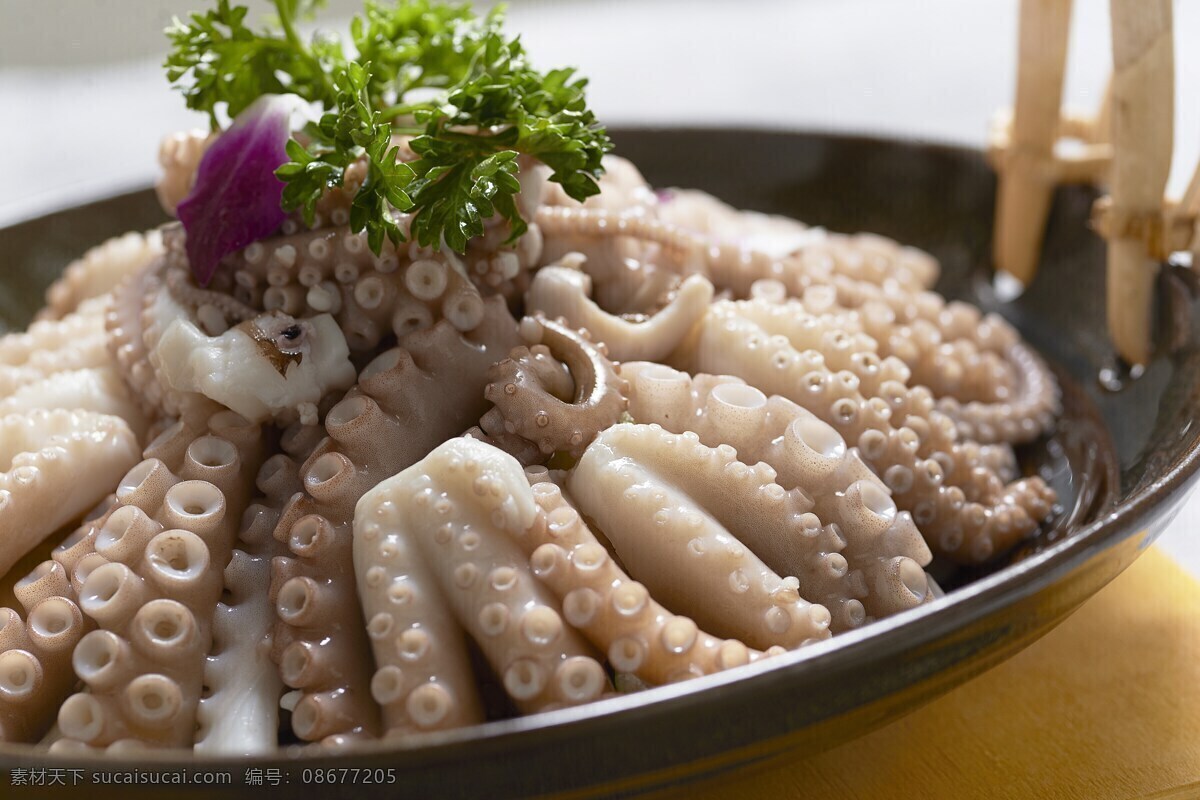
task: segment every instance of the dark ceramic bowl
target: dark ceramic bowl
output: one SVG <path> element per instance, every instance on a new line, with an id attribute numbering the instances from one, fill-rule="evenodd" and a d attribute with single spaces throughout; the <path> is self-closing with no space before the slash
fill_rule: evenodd
<path id="1" fill-rule="evenodd" d="M 633 794 L 743 766 L 817 752 L 894 719 L 1009 657 L 1041 636 L 1126 567 L 1172 520 L 1195 477 L 1200 440 L 1197 355 L 1200 334 L 1190 323 L 1191 296 L 1178 278 L 1165 278 L 1176 349 L 1118 392 L 1103 388 L 1097 376 L 1113 364 L 1103 319 L 1103 245 L 1086 227 L 1093 193 L 1078 187 L 1060 191 L 1050 220 L 1042 270 L 1029 291 L 1013 304 L 1000 305 L 991 294 L 989 253 L 995 179 L 978 152 L 895 141 L 814 134 L 720 130 L 628 130 L 615 133 L 619 151 L 639 165 L 653 184 L 701 187 L 738 206 L 792 216 L 839 231 L 874 231 L 930 251 L 944 266 L 938 290 L 1002 313 L 1053 362 L 1064 383 L 1065 415 L 1053 435 L 1021 451 L 1024 468 L 1044 474 L 1059 492 L 1062 508 L 1042 533 L 1015 553 L 982 568 L 938 573 L 952 589 L 940 600 L 827 642 L 724 673 L 574 709 L 497 722 L 397 744 L 379 744 L 337 757 L 202 761 L 152 754 L 138 760 L 143 769 L 208 769 L 229 772 L 232 783 L 221 796 L 251 796 L 262 788 L 243 786 L 247 768 L 280 769 L 290 788 L 303 787 L 329 797 L 464 797 L 587 796 Z M 7 267 L 0 276 L 0 319 L 15 328 L 28 322 L 45 287 L 68 260 L 106 237 L 163 221 L 150 192 L 139 192 L 64 211 L 0 230 L 0 250 Z M 0 745 L 0 770 L 26 765 L 112 769 L 113 759 L 55 759 L 27 748 Z M 339 783 L 315 785 L 315 768 L 392 770 L 368 774 L 384 784 L 346 783 L 352 773 L 332 773 Z"/>

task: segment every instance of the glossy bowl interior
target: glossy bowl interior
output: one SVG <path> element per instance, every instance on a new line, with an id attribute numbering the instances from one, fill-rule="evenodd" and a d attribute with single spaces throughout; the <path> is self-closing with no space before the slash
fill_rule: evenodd
<path id="1" fill-rule="evenodd" d="M 1012 304 L 999 304 L 992 293 L 989 254 L 995 179 L 977 152 L 908 142 L 816 134 L 717 129 L 616 131 L 617 150 L 637 163 L 654 185 L 703 188 L 740 207 L 785 214 L 838 231 L 873 231 L 931 251 L 944 267 L 938 290 L 1006 316 L 1055 366 L 1064 384 L 1066 414 L 1052 437 L 1020 451 L 1023 467 L 1047 476 L 1061 495 L 1060 510 L 1042 533 L 1015 553 L 973 570 L 940 569 L 938 577 L 952 589 L 944 599 L 817 645 L 728 672 L 574 709 L 497 722 L 397 743 L 378 743 L 332 758 L 283 753 L 269 759 L 197 761 L 163 753 L 138 759 L 147 768 L 229 769 L 234 783 L 222 796 L 262 790 L 240 784 L 247 766 L 282 769 L 297 786 L 306 767 L 391 768 L 396 783 L 323 786 L 328 796 L 507 797 L 633 794 L 745 765 L 817 752 L 899 716 L 1013 654 L 1040 636 L 1123 569 L 1171 521 L 1195 476 L 1200 442 L 1199 349 L 1190 290 L 1170 269 L 1164 275 L 1164 326 L 1176 346 L 1118 392 L 1104 388 L 1097 376 L 1114 365 L 1104 329 L 1103 246 L 1085 225 L 1094 193 L 1078 186 L 1059 191 L 1049 225 L 1042 271 L 1030 290 Z M 109 236 L 163 221 L 152 194 L 140 191 L 0 229 L 0 324 L 16 328 L 29 321 L 46 286 L 70 259 Z M 0 768 L 57 765 L 104 771 L 111 759 L 53 758 L 25 747 L 0 744 Z"/>

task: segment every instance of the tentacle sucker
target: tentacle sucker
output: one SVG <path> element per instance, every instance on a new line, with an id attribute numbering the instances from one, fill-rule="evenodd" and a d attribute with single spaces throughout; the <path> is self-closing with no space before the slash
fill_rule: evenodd
<path id="1" fill-rule="evenodd" d="M 389 731 L 404 731 L 456 726 L 480 719 L 475 683 L 462 641 L 464 631 L 477 642 L 512 700 L 526 712 L 597 699 L 609 684 L 589 645 L 563 621 L 550 592 L 533 577 L 526 557 L 513 539 L 534 523 L 537 508 L 521 467 L 511 456 L 474 439 L 460 438 L 443 443 L 421 462 L 384 482 L 363 497 L 355 514 L 355 565 L 372 635 L 377 669 L 371 687 L 384 709 Z M 453 613 L 428 613 L 438 605 Z"/>
<path id="2" fill-rule="evenodd" d="M 781 576 L 753 551 L 749 538 L 806 542 L 803 515 L 811 509 L 813 501 L 798 490 L 787 491 L 774 482 L 774 471 L 762 464 L 752 467 L 737 460 L 734 449 L 726 445 L 713 449 L 701 444 L 695 434 L 674 435 L 655 425 L 622 424 L 609 428 L 594 441 L 568 476 L 567 485 L 572 497 L 612 543 L 623 562 L 658 600 L 679 613 L 686 612 L 705 629 L 761 649 L 776 645 L 792 647 L 829 637 L 830 614 L 826 606 L 803 599 L 796 576 Z"/>
<path id="3" fill-rule="evenodd" d="M 544 457 L 560 450 L 575 459 L 600 431 L 616 422 L 626 405 L 623 382 L 606 356 L 604 344 L 593 345 L 584 332 L 577 332 L 558 322 L 538 316 L 522 320 L 520 331 L 528 347 L 515 348 L 509 356 L 489 369 L 485 397 L 495 405 L 481 420 L 482 431 L 505 442 L 508 437 L 518 437 L 515 445 L 523 453 L 530 451 L 519 440 L 535 445 Z M 566 387 L 562 373 L 551 366 L 551 356 L 564 365 L 573 387 L 571 394 L 563 397 Z"/>
<path id="4" fill-rule="evenodd" d="M 604 653 L 617 673 L 631 673 L 650 685 L 660 685 L 739 666 L 783 650 L 775 646 L 765 653 L 747 647 L 737 639 L 722 639 L 701 631 L 691 619 L 671 613 L 650 596 L 645 586 L 629 578 L 601 544 L 556 483 L 545 479 L 544 471 L 529 470 L 534 497 L 540 511 L 537 521 L 519 539 L 531 553 L 530 561 L 535 575 L 560 597 L 564 619 L 585 634 Z"/>

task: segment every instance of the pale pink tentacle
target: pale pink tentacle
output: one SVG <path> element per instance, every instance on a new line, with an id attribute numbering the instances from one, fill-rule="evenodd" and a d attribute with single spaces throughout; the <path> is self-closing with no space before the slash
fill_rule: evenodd
<path id="1" fill-rule="evenodd" d="M 796 577 L 780 577 L 743 542 L 755 536 L 807 539 L 801 517 L 812 508 L 812 500 L 797 490 L 787 491 L 774 482 L 774 471 L 763 463 L 752 467 L 738 461 L 734 450 L 726 444 L 714 449 L 701 444 L 694 433 L 672 434 L 655 425 L 620 424 L 606 430 L 594 441 L 568 476 L 568 488 L 577 503 L 613 544 L 623 563 L 660 601 L 678 613 L 687 613 L 706 629 L 762 649 L 775 645 L 792 647 L 829 637 L 830 611 L 801 597 Z"/>
<path id="2" fill-rule="evenodd" d="M 279 541 L 288 543 L 294 557 L 276 558 L 272 566 L 271 591 L 280 615 L 272 651 L 286 684 L 302 690 L 291 719 L 297 734 L 308 741 L 377 733 L 377 709 L 370 696 L 366 633 L 355 593 L 351 547 L 351 527 L 355 502 L 373 486 L 424 457 L 432 448 L 466 428 L 487 407 L 482 391 L 486 369 L 516 343 L 516 324 L 499 297 L 486 301 L 484 318 L 475 329 L 463 335 L 446 320 L 402 338 L 400 346 L 382 354 L 361 370 L 358 386 L 328 413 L 325 426 L 330 438 L 317 446 L 300 470 L 305 492 L 295 495 L 285 508 L 274 535 Z"/>
<path id="3" fill-rule="evenodd" d="M 741 312 L 746 303 L 719 303 L 713 306 L 691 353 L 684 357 L 690 366 L 700 371 L 738 375 L 767 393 L 788 397 L 834 427 L 845 440 L 856 445 L 868 464 L 886 481 L 900 507 L 910 511 L 934 550 L 965 561 L 983 561 L 1029 534 L 1049 512 L 1054 494 L 1039 477 L 1028 478 L 1005 484 L 997 475 L 979 466 L 969 472 L 954 467 L 948 476 L 942 464 L 953 467 L 965 461 L 964 453 L 949 452 L 945 461 L 921 458 L 922 437 L 910 428 L 892 423 L 892 406 L 882 397 L 861 394 L 861 385 L 877 383 L 882 391 L 910 392 L 899 380 L 881 381 L 887 375 L 857 355 L 871 340 L 863 334 L 858 338 L 836 330 L 822 330 L 818 320 L 804 332 L 800 347 L 810 336 L 823 343 L 822 350 L 798 349 L 787 336 L 770 334 Z M 843 363 L 847 366 L 862 365 L 866 381 L 850 370 L 830 368 Z"/>
<path id="4" fill-rule="evenodd" d="M 261 451 L 260 430 L 228 411 L 212 415 L 203 436 L 187 426 L 165 432 L 147 451 L 160 452 L 178 464 L 178 474 L 160 459 L 150 459 L 135 467 L 118 488 L 116 505 L 110 510 L 91 539 L 95 554 L 79 589 L 82 610 L 101 627 L 81 639 L 72 661 L 90 691 L 67 698 L 58 714 L 66 748 L 72 741 L 92 747 L 183 746 L 192 744 L 195 715 L 202 687 L 204 659 L 211 642 L 211 619 L 222 587 L 219 571 L 228 560 L 250 477 L 257 469 Z M 194 436 L 180 456 L 175 442 Z"/>
<path id="5" fill-rule="evenodd" d="M 557 485 L 536 472 L 529 473 L 539 512 L 537 522 L 517 538 L 529 553 L 534 574 L 560 597 L 565 622 L 585 633 L 618 673 L 631 673 L 651 685 L 659 685 L 727 669 L 761 659 L 767 654 L 747 647 L 737 639 L 721 639 L 698 629 L 691 619 L 671 613 L 650 596 L 644 585 L 632 580 L 609 555 Z"/>
<path id="6" fill-rule="evenodd" d="M 560 267 L 545 267 L 538 271 L 526 296 L 526 312 L 538 312 L 550 318 L 564 317 L 573 327 L 587 329 L 594 340 L 605 343 L 613 360 L 661 360 L 675 350 L 704 316 L 713 295 L 713 287 L 704 277 L 696 275 L 690 276 L 673 292 L 665 305 L 649 317 L 633 321 L 610 314 L 590 299 L 591 280 L 585 273 Z"/>
<path id="7" fill-rule="evenodd" d="M 138 448 L 136 438 L 124 421 L 112 416 L 64 410 L 49 411 L 36 409 L 0 418 L 0 463 L 7 465 L 0 475 L 0 524 L 5 534 L 0 543 L 0 573 L 7 572 L 17 560 L 60 527 L 76 518 L 93 506 L 111 489 L 112 475 L 119 475 L 137 462 Z"/>
<path id="8" fill-rule="evenodd" d="M 513 539 L 535 522 L 536 507 L 520 466 L 510 456 L 484 443 L 462 438 L 448 441 L 416 465 L 381 484 L 364 497 L 356 514 L 356 565 L 361 593 L 371 611 L 377 668 L 374 686 L 386 694 L 393 731 L 455 726 L 480 716 L 458 625 L 477 642 L 511 698 L 525 713 L 598 698 L 608 682 L 590 647 L 562 621 L 548 592 L 532 576 L 526 557 Z M 439 598 L 454 617 L 435 617 L 414 627 L 406 613 L 395 614 L 389 593 L 422 603 Z M 409 679 L 405 662 L 416 662 L 416 674 Z"/>
<path id="9" fill-rule="evenodd" d="M 521 335 L 529 346 L 515 349 L 489 369 L 484 396 L 496 406 L 481 419 L 481 428 L 495 442 L 508 445 L 516 452 L 526 455 L 525 443 L 533 443 L 544 458 L 560 450 L 575 459 L 601 430 L 615 423 L 625 408 L 624 385 L 608 358 L 603 344 L 595 345 L 590 342 L 586 331 L 578 332 L 559 322 L 527 317 L 521 322 Z M 566 388 L 561 371 L 553 366 L 553 361 L 562 362 L 574 388 L 569 396 L 561 395 Z M 543 347 L 547 352 L 530 349 Z"/>
<path id="10" fill-rule="evenodd" d="M 859 626 L 869 618 L 882 617 L 933 599 L 922 569 L 932 556 L 908 512 L 898 512 L 887 488 L 837 432 L 802 407 L 780 396 L 766 397 L 761 391 L 729 376 L 688 375 L 658 364 L 634 362 L 622 365 L 621 374 L 630 382 L 630 414 L 636 422 L 656 423 L 673 432 L 694 431 L 706 446 L 733 445 L 742 463 L 764 462 L 775 471 L 775 481 L 785 489 L 799 489 L 813 501 L 804 521 L 808 542 L 766 535 L 749 538 L 746 542 L 776 569 L 799 575 L 803 593 L 831 608 L 834 632 Z"/>

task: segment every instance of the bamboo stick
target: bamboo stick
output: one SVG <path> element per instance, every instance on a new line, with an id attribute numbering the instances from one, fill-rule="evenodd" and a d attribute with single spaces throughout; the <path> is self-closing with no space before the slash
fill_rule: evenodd
<path id="1" fill-rule="evenodd" d="M 1200 163 L 1194 172 L 1187 188 L 1179 201 L 1172 210 L 1171 215 L 1175 224 L 1184 224 L 1194 227 L 1200 214 Z M 1196 251 L 1195 242 L 1191 241 L 1187 249 Z M 1193 264 L 1194 269 L 1200 265 Z"/>
<path id="2" fill-rule="evenodd" d="M 1169 173 L 1173 147 L 1174 58 L 1173 53 L 1171 0 L 1111 0 L 1114 69 L 1112 109 L 1114 154 L 1111 194 L 1114 238 L 1108 241 L 1107 304 L 1110 333 L 1118 353 L 1130 364 L 1147 364 L 1151 354 L 1153 293 L 1159 263 L 1149 255 L 1146 240 L 1132 234 L 1131 219 L 1162 220 L 1164 192 Z"/>
<path id="3" fill-rule="evenodd" d="M 1020 7 L 1017 88 L 1010 139 L 1000 172 L 993 256 L 998 269 L 1010 273 L 1026 286 L 1032 280 L 1038 264 L 1045 224 L 1053 194 L 1054 146 L 1058 134 L 1072 0 L 1022 0 Z"/>
<path id="4" fill-rule="evenodd" d="M 1191 269 L 1200 272 L 1200 162 L 1198 164 L 1183 195 L 1177 203 L 1173 204 L 1168 203 L 1166 229 L 1176 234 L 1172 244 L 1176 245 L 1173 250 L 1186 250 L 1192 254 Z"/>

